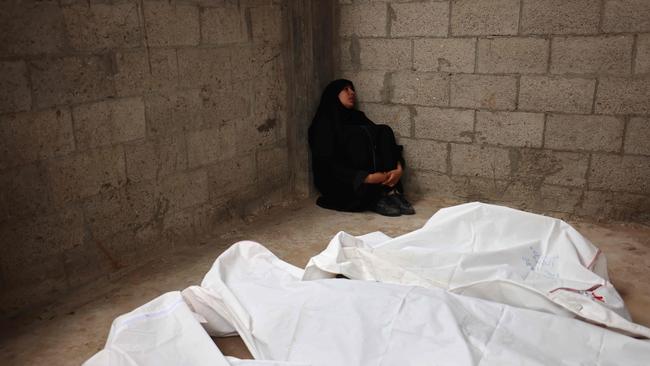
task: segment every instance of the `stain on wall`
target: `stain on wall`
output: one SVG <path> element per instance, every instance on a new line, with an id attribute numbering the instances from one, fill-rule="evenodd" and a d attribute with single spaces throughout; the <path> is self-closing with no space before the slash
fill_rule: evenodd
<path id="1" fill-rule="evenodd" d="M 406 149 L 408 187 L 411 191 L 437 197 L 495 202 L 537 211 L 621 220 L 648 221 L 650 213 L 650 131 L 650 2 L 645 1 L 595 0 L 468 0 L 383 1 L 340 0 L 340 24 L 338 32 L 340 42 L 339 75 L 355 81 L 361 108 L 374 121 L 391 125 Z"/>
<path id="2" fill-rule="evenodd" d="M 300 147 L 293 125 L 309 123 L 295 111 L 312 109 L 313 98 L 294 100 L 296 84 L 318 73 L 310 56 L 296 75 L 295 50 L 314 51 L 311 28 L 329 20 L 313 19 L 312 3 L 265 0 L 178 0 L 172 1 L 138 0 L 89 1 L 69 0 L 61 1 L 19 1 L 6 4 L 0 14 L 0 248 L 0 312 L 9 315 L 99 278 L 112 278 L 142 262 L 180 247 L 208 243 L 210 235 L 234 220 L 299 197 L 309 180 L 294 180 L 292 164 L 307 165 L 307 154 L 289 160 L 290 150 Z M 306 35 L 296 41 L 294 19 L 301 19 Z M 301 87 L 310 88 L 311 83 L 302 83 Z"/>

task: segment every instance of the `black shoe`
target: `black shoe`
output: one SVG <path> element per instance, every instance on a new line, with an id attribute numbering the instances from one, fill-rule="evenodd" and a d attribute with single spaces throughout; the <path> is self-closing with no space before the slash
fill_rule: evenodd
<path id="1" fill-rule="evenodd" d="M 413 207 L 406 199 L 403 195 L 399 194 L 394 194 L 387 196 L 393 201 L 393 205 L 399 208 L 401 214 L 406 215 L 411 215 L 415 214 L 415 211 Z"/>
<path id="2" fill-rule="evenodd" d="M 400 209 L 393 200 L 388 197 L 390 196 L 386 196 L 380 198 L 374 206 L 373 211 L 381 215 L 388 216 L 392 216 L 392 217 L 401 215 L 401 211 Z"/>

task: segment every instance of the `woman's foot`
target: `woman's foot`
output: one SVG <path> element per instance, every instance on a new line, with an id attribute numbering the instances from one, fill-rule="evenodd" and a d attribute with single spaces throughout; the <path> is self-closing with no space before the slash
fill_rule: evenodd
<path id="1" fill-rule="evenodd" d="M 415 214 L 415 211 L 413 207 L 406 199 L 402 194 L 397 193 L 387 196 L 389 198 L 393 201 L 393 205 L 399 208 L 401 214 L 406 215 L 411 215 Z"/>
<path id="2" fill-rule="evenodd" d="M 372 209 L 375 212 L 381 215 L 394 217 L 401 215 L 401 209 L 396 203 L 394 199 L 390 198 L 392 196 L 383 196 L 378 200 Z"/>

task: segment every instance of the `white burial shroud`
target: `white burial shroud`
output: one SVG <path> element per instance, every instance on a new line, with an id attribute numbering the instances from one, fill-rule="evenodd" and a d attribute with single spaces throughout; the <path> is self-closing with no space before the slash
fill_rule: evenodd
<path id="1" fill-rule="evenodd" d="M 336 235 L 324 251 L 311 259 L 305 270 L 304 279 L 329 278 L 340 273 L 350 278 L 445 289 L 451 292 L 489 300 L 514 306 L 569 316 L 575 316 L 634 336 L 650 338 L 650 329 L 633 323 L 622 299 L 608 278 L 606 259 L 599 249 L 564 221 L 505 207 L 474 202 L 442 209 L 432 216 L 422 228 L 394 239 L 379 233 L 357 238 L 343 232 Z"/>
<path id="2" fill-rule="evenodd" d="M 378 262 L 389 270 L 396 269 L 393 282 L 412 282 L 409 272 L 416 273 L 423 282 L 411 285 L 340 279 L 304 279 L 324 276 L 326 271 L 345 274 L 368 273 L 379 269 L 371 256 L 365 261 L 347 261 L 342 255 L 349 247 L 330 247 L 322 254 L 314 258 L 306 272 L 279 259 L 260 244 L 248 241 L 236 243 L 220 256 L 199 286 L 192 286 L 181 292 L 168 293 L 115 320 L 105 348 L 87 362 L 85 366 L 184 365 L 290 365 L 294 366 L 347 365 L 371 366 L 394 365 L 646 365 L 650 359 L 650 341 L 638 339 L 573 318 L 559 315 L 554 301 L 540 294 L 534 307 L 544 311 L 526 309 L 523 299 L 515 306 L 452 293 L 430 283 L 416 268 L 425 262 L 418 254 L 422 247 L 405 245 L 417 231 L 378 245 L 389 250 L 391 242 L 397 255 L 402 247 L 414 249 L 410 266 L 402 256 L 400 264 Z M 239 334 L 255 359 L 268 361 L 249 361 L 223 357 L 208 335 L 219 336 Z M 508 220 L 491 216 L 493 236 L 506 245 L 516 241 L 502 225 Z M 482 214 L 475 213 L 475 222 L 464 217 L 455 229 L 466 228 L 474 239 L 491 230 L 480 230 Z M 373 234 L 352 242 L 374 256 L 377 244 L 389 238 L 382 234 Z M 484 213 L 497 211 L 515 216 L 525 214 L 493 206 L 470 204 L 450 208 L 444 216 L 457 210 L 485 209 Z M 589 244 L 584 248 L 551 252 L 543 251 L 531 256 L 539 262 L 544 254 L 555 253 L 560 257 L 573 251 L 573 257 L 587 260 L 590 255 L 586 248 L 596 249 Z M 524 290 L 511 292 L 509 287 L 495 286 L 501 297 L 492 299 L 510 301 L 515 294 L 539 293 L 515 283 Z M 542 232 L 526 215 L 514 230 Z M 546 276 L 557 279 L 564 275 L 564 258 L 558 258 L 558 262 Z M 571 235 L 571 240 L 584 239 L 566 224 L 568 228 L 551 230 L 556 235 Z M 579 295 L 587 299 L 612 295 L 592 289 Z M 626 314 L 622 302 L 608 310 L 622 318 Z M 604 269 L 598 269 L 602 288 L 608 285 Z M 458 269 L 471 272 L 472 264 L 462 261 Z M 505 255 L 504 274 L 515 271 L 507 269 L 512 258 Z M 530 234 L 522 239 L 529 246 L 535 242 Z M 484 265 L 499 268 L 496 257 Z M 554 239 L 536 238 L 548 247 Z M 334 260 L 316 263 L 334 252 Z M 461 240 L 466 234 L 459 232 L 449 237 Z M 441 217 L 437 213 L 422 230 Z M 576 275 L 565 280 L 569 283 L 582 278 Z M 597 269 L 606 264 L 596 259 Z M 346 235 L 338 234 L 333 243 Z"/>

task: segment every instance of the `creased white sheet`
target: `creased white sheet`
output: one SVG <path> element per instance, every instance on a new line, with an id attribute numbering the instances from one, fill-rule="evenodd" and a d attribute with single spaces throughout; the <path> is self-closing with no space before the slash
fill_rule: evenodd
<path id="1" fill-rule="evenodd" d="M 191 311 L 177 290 L 165 294 L 114 320 L 104 349 L 85 362 L 84 366 L 213 366 L 309 366 L 309 364 L 251 360 L 241 360 L 223 355 L 198 321 L 196 314 Z"/>
<path id="2" fill-rule="evenodd" d="M 261 358 L 319 365 L 550 365 L 646 365 L 650 357 L 650 343 L 575 319 L 450 293 L 441 289 L 342 279 L 299 281 L 289 267 L 261 245 L 253 242 L 241 242 L 234 245 L 220 256 L 204 279 L 201 287 L 192 287 L 183 293 L 186 298 L 201 294 L 212 301 L 219 316 L 226 318 L 231 314 L 246 314 L 247 323 L 233 319 L 234 326 L 254 354 Z M 222 289 L 228 289 L 228 297 L 221 297 Z"/>
<path id="3" fill-rule="evenodd" d="M 608 280 L 604 255 L 565 222 L 496 206 L 475 203 L 448 208 L 434 215 L 422 229 L 393 239 L 378 231 L 357 238 L 339 232 L 325 251 L 312 259 L 305 271 L 281 260 L 260 244 L 248 241 L 236 243 L 218 257 L 200 285 L 178 292 L 169 292 L 114 320 L 105 348 L 86 362 L 85 366 L 203 365 L 282 366 L 358 365 L 363 366 L 410 365 L 647 365 L 650 358 L 650 342 L 622 334 L 646 335 L 647 328 L 632 323 L 619 296 Z M 256 360 L 240 360 L 222 355 L 208 334 L 215 336 L 239 335 Z M 573 314 L 610 326 L 605 328 L 573 318 Z M 364 280 L 330 279 L 337 273 Z"/>
<path id="4" fill-rule="evenodd" d="M 311 259 L 305 270 L 304 279 L 330 278 L 339 273 L 350 278 L 446 289 L 454 293 L 486 299 L 519 307 L 543 311 L 564 316 L 577 316 L 631 335 L 650 338 L 650 329 L 632 322 L 622 299 L 608 278 L 605 256 L 590 242 L 564 221 L 500 206 L 475 202 L 441 209 L 420 229 L 396 238 L 379 243 L 375 240 L 370 244 L 343 231 L 336 235 L 324 251 Z"/>

